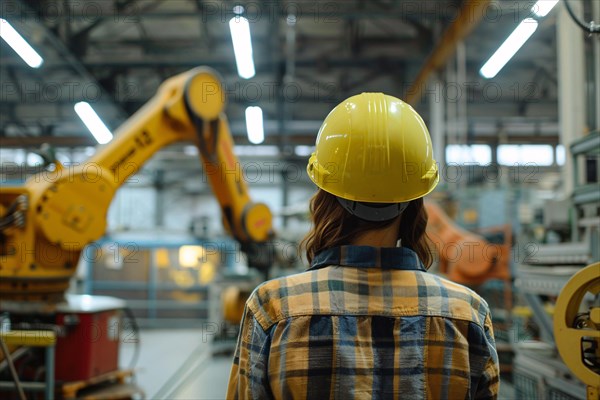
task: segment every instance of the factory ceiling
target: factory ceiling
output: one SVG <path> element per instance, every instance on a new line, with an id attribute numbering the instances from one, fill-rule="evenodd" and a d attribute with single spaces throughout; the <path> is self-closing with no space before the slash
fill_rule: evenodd
<path id="1" fill-rule="evenodd" d="M 312 144 L 320 122 L 337 102 L 360 91 L 383 91 L 405 99 L 425 66 L 432 67 L 414 105 L 427 121 L 431 102 L 447 102 L 446 118 L 463 117 L 466 125 L 455 136 L 465 142 L 529 141 L 556 142 L 558 136 L 555 25 L 555 11 L 542 20 L 536 33 L 494 79 L 483 79 L 478 70 L 523 18 L 527 18 L 534 1 L 454 1 L 346 0 L 326 1 L 304 0 L 229 1 L 177 0 L 65 0 L 4 0 L 1 7 L 2 15 L 44 56 L 42 68 L 32 70 L 3 41 L 0 45 L 1 96 L 0 101 L 0 139 L 5 147 L 36 146 L 46 141 L 59 146 L 83 146 L 95 143 L 73 110 L 73 104 L 82 100 L 90 102 L 111 130 L 116 128 L 150 98 L 164 79 L 199 65 L 211 66 L 222 75 L 228 100 L 227 112 L 237 143 L 247 144 L 243 110 L 250 105 L 259 105 L 264 109 L 267 145 Z M 256 75 L 248 80 L 238 77 L 228 23 L 235 5 L 243 5 L 250 24 Z M 448 35 L 453 26 L 465 35 L 464 45 L 455 45 Z M 447 53 L 442 65 L 430 64 L 433 52 Z M 442 82 L 437 88 L 432 82 L 436 75 Z M 470 7 L 473 15 L 460 17 Z"/>

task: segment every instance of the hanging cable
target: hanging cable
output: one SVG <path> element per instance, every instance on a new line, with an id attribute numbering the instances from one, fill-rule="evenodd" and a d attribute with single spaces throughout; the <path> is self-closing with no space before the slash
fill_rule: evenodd
<path id="1" fill-rule="evenodd" d="M 26 196 L 22 195 L 16 198 L 11 204 L 4 214 L 0 216 L 0 231 L 7 229 L 12 226 L 23 227 L 25 222 L 25 216 L 24 211 L 27 210 L 28 204 L 28 200 Z"/>
<path id="2" fill-rule="evenodd" d="M 569 0 L 564 0 L 565 6 L 569 14 L 576 24 L 580 26 L 582 29 L 591 34 L 595 34 L 600 33 L 600 24 L 596 23 L 592 21 L 588 23 L 584 22 L 576 16 L 570 4 Z"/>

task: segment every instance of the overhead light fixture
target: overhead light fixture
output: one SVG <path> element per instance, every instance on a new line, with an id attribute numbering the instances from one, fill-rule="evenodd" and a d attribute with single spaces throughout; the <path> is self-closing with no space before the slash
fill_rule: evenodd
<path id="1" fill-rule="evenodd" d="M 113 135 L 93 109 L 89 103 L 85 102 L 77 102 L 74 107 L 75 111 L 99 144 L 105 144 L 111 141 L 113 137 Z"/>
<path id="2" fill-rule="evenodd" d="M 263 113 L 261 108 L 257 106 L 251 106 L 246 108 L 245 112 L 247 133 L 250 142 L 254 144 L 261 144 L 264 140 Z"/>
<path id="3" fill-rule="evenodd" d="M 239 76 L 245 79 L 252 78 L 255 74 L 255 69 L 253 59 L 253 55 L 250 30 L 249 22 L 246 18 L 240 15 L 236 15 L 229 22 L 237 68 Z"/>
<path id="4" fill-rule="evenodd" d="M 483 66 L 480 70 L 480 74 L 485 78 L 490 79 L 496 76 L 498 73 L 531 36 L 536 30 L 538 26 L 538 22 L 532 18 L 525 18 L 498 49 Z"/>
<path id="5" fill-rule="evenodd" d="M 554 7 L 558 2 L 560 0 L 538 0 L 534 5 L 531 9 L 531 10 L 536 16 L 541 18 L 546 16 Z"/>
<path id="6" fill-rule="evenodd" d="M 4 19 L 0 18 L 0 36 L 31 68 L 38 68 L 42 65 L 44 60 L 14 28 L 9 22 Z"/>

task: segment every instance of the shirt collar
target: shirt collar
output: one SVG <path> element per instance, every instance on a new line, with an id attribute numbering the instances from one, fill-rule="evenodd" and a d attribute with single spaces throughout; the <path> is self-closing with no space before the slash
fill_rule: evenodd
<path id="1" fill-rule="evenodd" d="M 384 248 L 380 247 L 345 245 L 324 250 L 318 253 L 314 258 L 308 270 L 315 270 L 329 265 L 389 269 L 426 271 L 420 259 L 414 251 L 405 247 Z"/>

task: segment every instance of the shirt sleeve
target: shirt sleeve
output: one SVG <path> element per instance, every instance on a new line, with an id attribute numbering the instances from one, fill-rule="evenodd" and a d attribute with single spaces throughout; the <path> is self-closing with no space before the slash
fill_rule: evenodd
<path id="1" fill-rule="evenodd" d="M 500 376 L 499 361 L 496 348 L 492 324 L 491 317 L 488 311 L 485 321 L 484 329 L 486 346 L 489 353 L 482 375 L 478 383 L 476 393 L 476 399 L 497 399 L 498 395 L 500 380 Z"/>
<path id="2" fill-rule="evenodd" d="M 241 326 L 230 375 L 226 399 L 269 399 L 273 398 L 270 388 L 268 378 L 268 357 L 270 349 L 270 337 L 262 328 L 255 318 L 251 311 L 246 306 L 242 320 Z"/>

